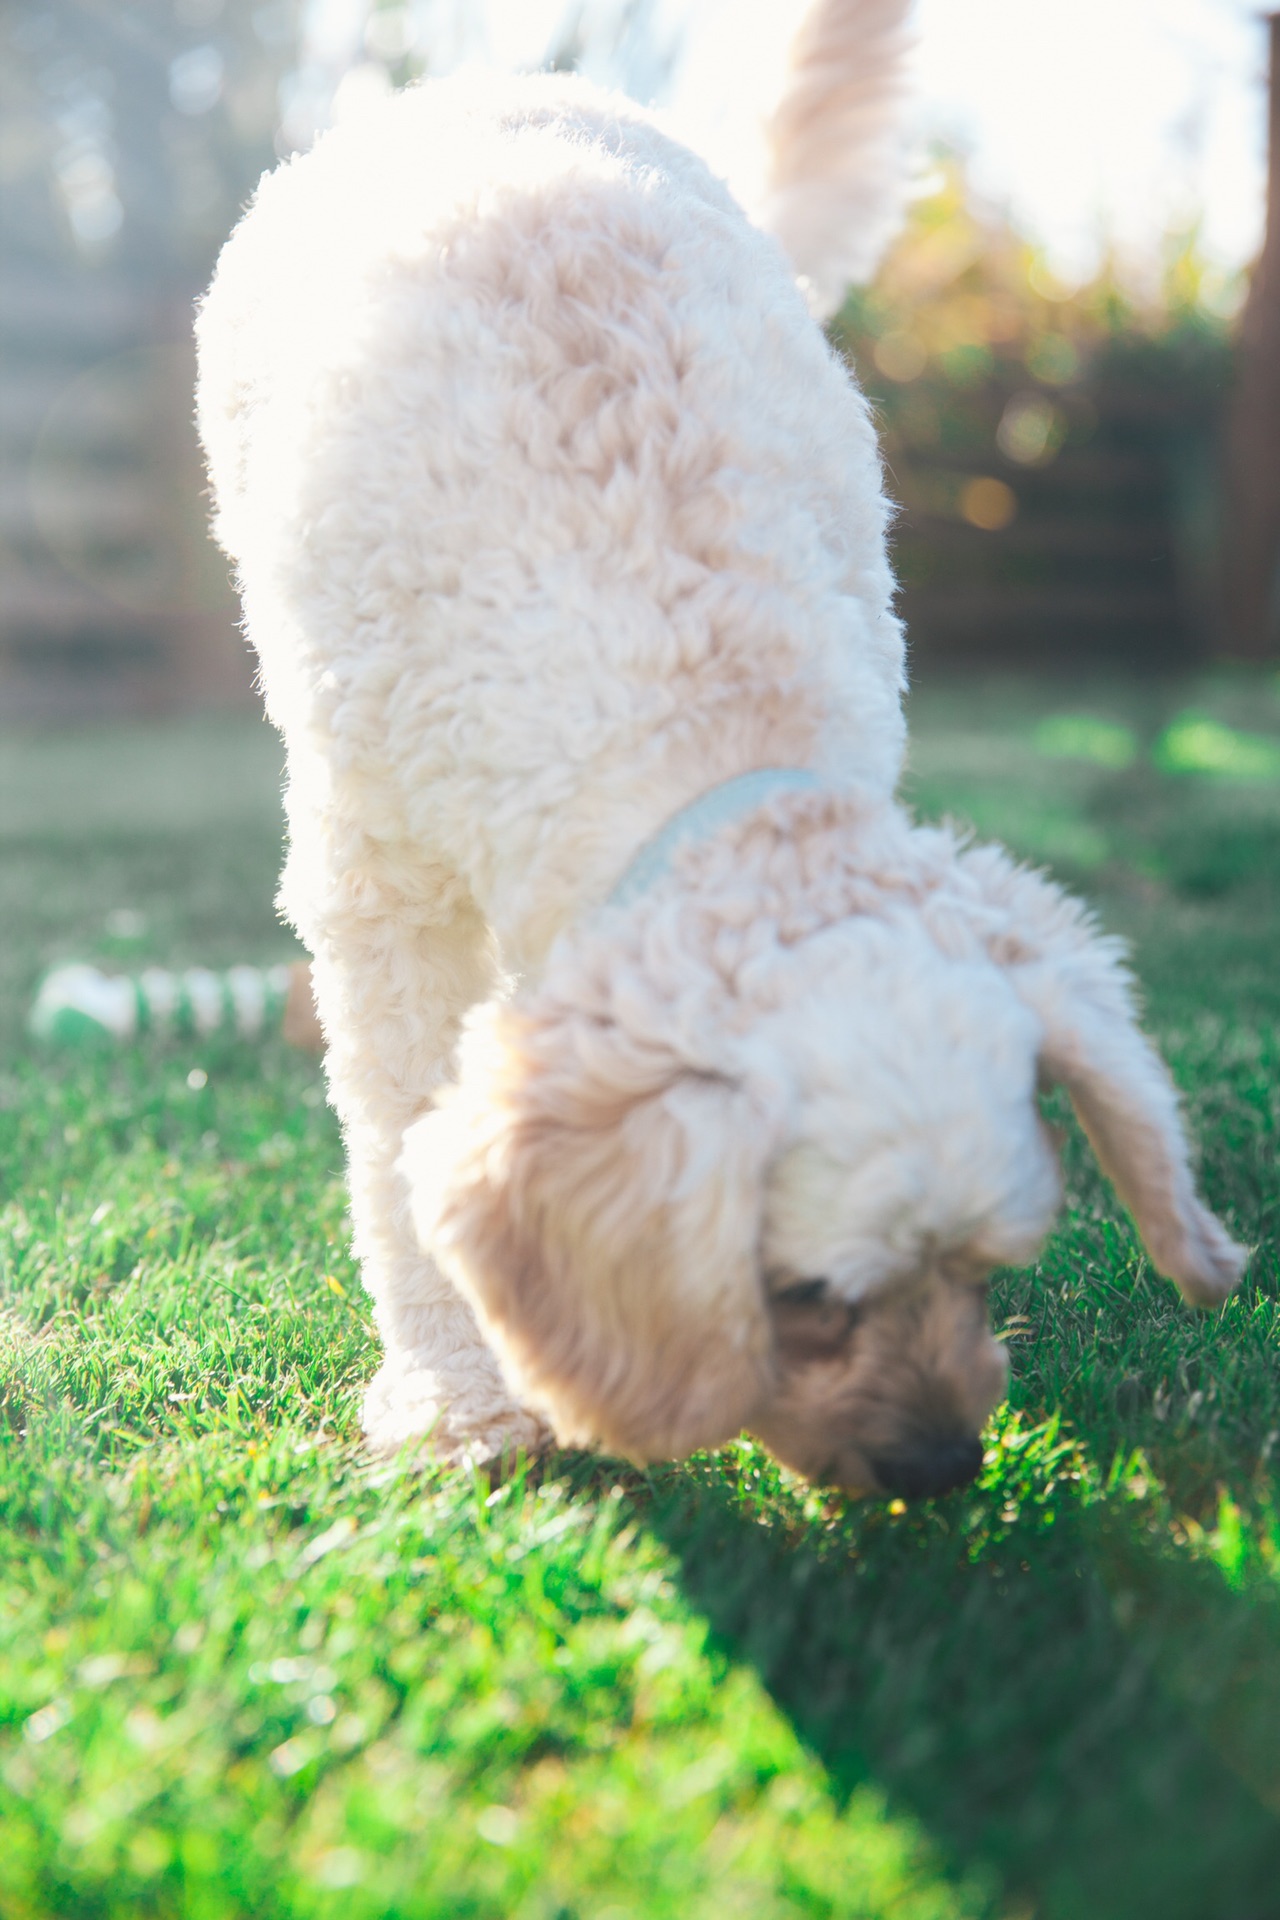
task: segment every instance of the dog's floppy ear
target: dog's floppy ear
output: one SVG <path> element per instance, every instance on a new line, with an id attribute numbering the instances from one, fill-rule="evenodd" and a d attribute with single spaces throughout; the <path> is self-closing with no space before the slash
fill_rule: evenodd
<path id="1" fill-rule="evenodd" d="M 546 1014 L 505 1004 L 474 1016 L 459 1052 L 459 1083 L 407 1134 L 403 1158 L 420 1242 L 472 1305 L 517 1392 L 548 1416 L 561 1442 L 599 1445 L 643 1462 L 727 1442 L 746 1426 L 773 1383 L 772 1342 L 756 1255 L 769 1130 L 764 1116 L 736 1083 L 689 1069 L 665 1047 L 633 1041 L 615 1024 L 561 1011 Z"/>
<path id="2" fill-rule="evenodd" d="M 998 849 L 983 847 L 963 855 L 961 863 L 979 883 L 985 908 L 993 910 L 988 936 L 991 952 L 1004 964 L 1017 991 L 1043 1022 L 1043 1078 L 1064 1085 L 1100 1164 L 1132 1214 L 1156 1268 L 1175 1282 L 1189 1304 L 1218 1306 L 1237 1282 L 1248 1255 L 1197 1198 L 1176 1090 L 1165 1065 L 1138 1026 L 1131 981 L 1119 942 L 1098 935 L 1086 910 L 1039 875 L 1017 867 Z"/>

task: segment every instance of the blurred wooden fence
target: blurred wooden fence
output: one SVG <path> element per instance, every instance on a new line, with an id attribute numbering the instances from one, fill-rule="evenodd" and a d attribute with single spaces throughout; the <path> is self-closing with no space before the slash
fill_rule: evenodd
<path id="1" fill-rule="evenodd" d="M 883 418 L 889 490 L 903 508 L 893 538 L 903 613 L 914 657 L 919 664 L 965 663 L 1064 670 L 1086 663 L 1145 669 L 1182 665 L 1214 651 L 1221 642 L 1220 585 L 1222 526 L 1219 440 L 1225 363 L 1218 392 L 1200 369 L 1184 384 L 1115 369 L 1066 391 L 1037 389 L 1013 368 L 951 398 L 943 418 L 899 401 Z"/>
<path id="2" fill-rule="evenodd" d="M 1263 249 L 1254 270 L 1240 328 L 1239 365 L 1228 432 L 1229 514 L 1227 546 L 1227 613 L 1232 651 L 1242 657 L 1274 659 L 1280 648 L 1280 13 L 1269 17 L 1270 60 L 1268 210 Z"/>
<path id="3" fill-rule="evenodd" d="M 903 509 L 893 537 L 903 610 L 917 667 L 969 663 L 1065 670 L 1084 663 L 1143 668 L 1178 666 L 1231 645 L 1223 633 L 1221 435 L 1231 362 L 1225 347 L 1190 338 L 1186 353 L 1164 342 L 1157 353 L 1122 346 L 1084 378 L 1046 386 L 1010 357 L 974 385 L 891 384 L 878 375 L 870 342 L 846 341 L 880 412 L 890 490 Z M 123 278 L 42 262 L 5 270 L 0 296 L 0 717 L 70 717 L 249 702 L 253 669 L 239 635 L 224 564 L 207 539 L 205 489 L 192 425 L 190 303 L 156 296 Z"/>
<path id="4" fill-rule="evenodd" d="M 169 300 L 125 276 L 18 257 L 0 275 L 0 719 L 88 717 L 102 713 L 244 703 L 252 699 L 252 675 L 225 569 L 206 536 L 202 477 L 192 421 L 193 362 L 188 302 Z"/>

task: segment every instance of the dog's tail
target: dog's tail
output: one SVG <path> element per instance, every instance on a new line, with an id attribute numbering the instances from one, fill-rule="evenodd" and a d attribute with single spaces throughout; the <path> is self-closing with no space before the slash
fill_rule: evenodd
<path id="1" fill-rule="evenodd" d="M 906 24 L 912 0 L 814 0 L 792 43 L 783 91 L 765 126 L 767 169 L 764 195 L 754 214 L 759 224 L 779 240 L 793 262 L 816 315 L 825 318 L 837 308 L 851 283 L 868 278 L 898 221 L 905 184 L 902 127 L 911 39 Z"/>

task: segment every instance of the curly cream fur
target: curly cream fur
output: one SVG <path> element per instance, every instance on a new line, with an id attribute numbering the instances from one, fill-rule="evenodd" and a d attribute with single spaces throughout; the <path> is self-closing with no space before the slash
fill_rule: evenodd
<path id="1" fill-rule="evenodd" d="M 690 154 L 629 103 L 547 76 L 413 89 L 269 178 L 224 254 L 200 320 L 200 415 L 223 541 L 235 559 L 269 709 L 287 739 L 290 847 L 281 900 L 312 952 L 332 1097 L 345 1127 L 357 1248 L 387 1354 L 365 1406 L 370 1439 L 388 1448 L 425 1433 L 448 1458 L 481 1459 L 558 1434 L 653 1459 L 754 1429 L 801 1470 L 860 1486 L 886 1485 L 932 1445 L 968 1444 L 1005 1378 L 981 1310 L 981 1276 L 993 1262 L 1029 1258 L 1057 1205 L 1057 1169 L 1033 1100 L 1040 1068 L 1061 1074 L 1152 1248 L 1192 1298 L 1220 1298 L 1240 1255 L 1194 1197 L 1172 1090 L 1134 1024 L 1117 956 L 1044 881 L 906 820 L 893 799 L 903 751 L 901 643 L 884 540 L 888 518 L 868 408 L 809 316 L 786 259 Z M 678 855 L 667 878 L 626 910 L 603 905 L 640 842 L 707 786 L 768 764 L 812 767 L 830 791 L 777 798 Z"/>

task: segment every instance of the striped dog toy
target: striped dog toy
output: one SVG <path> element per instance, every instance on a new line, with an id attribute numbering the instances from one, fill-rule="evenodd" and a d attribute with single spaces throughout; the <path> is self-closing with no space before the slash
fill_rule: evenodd
<path id="1" fill-rule="evenodd" d="M 111 976 L 84 962 L 55 967 L 41 982 L 28 1020 L 29 1029 L 35 1038 L 62 1046 L 104 1039 L 127 1044 L 143 1035 L 259 1038 L 279 1032 L 293 1044 L 314 1048 L 322 1044 L 311 998 L 310 966 L 302 962 L 264 968 L 240 964 L 219 972 L 198 966 L 178 972 L 151 966 L 136 974 Z"/>

